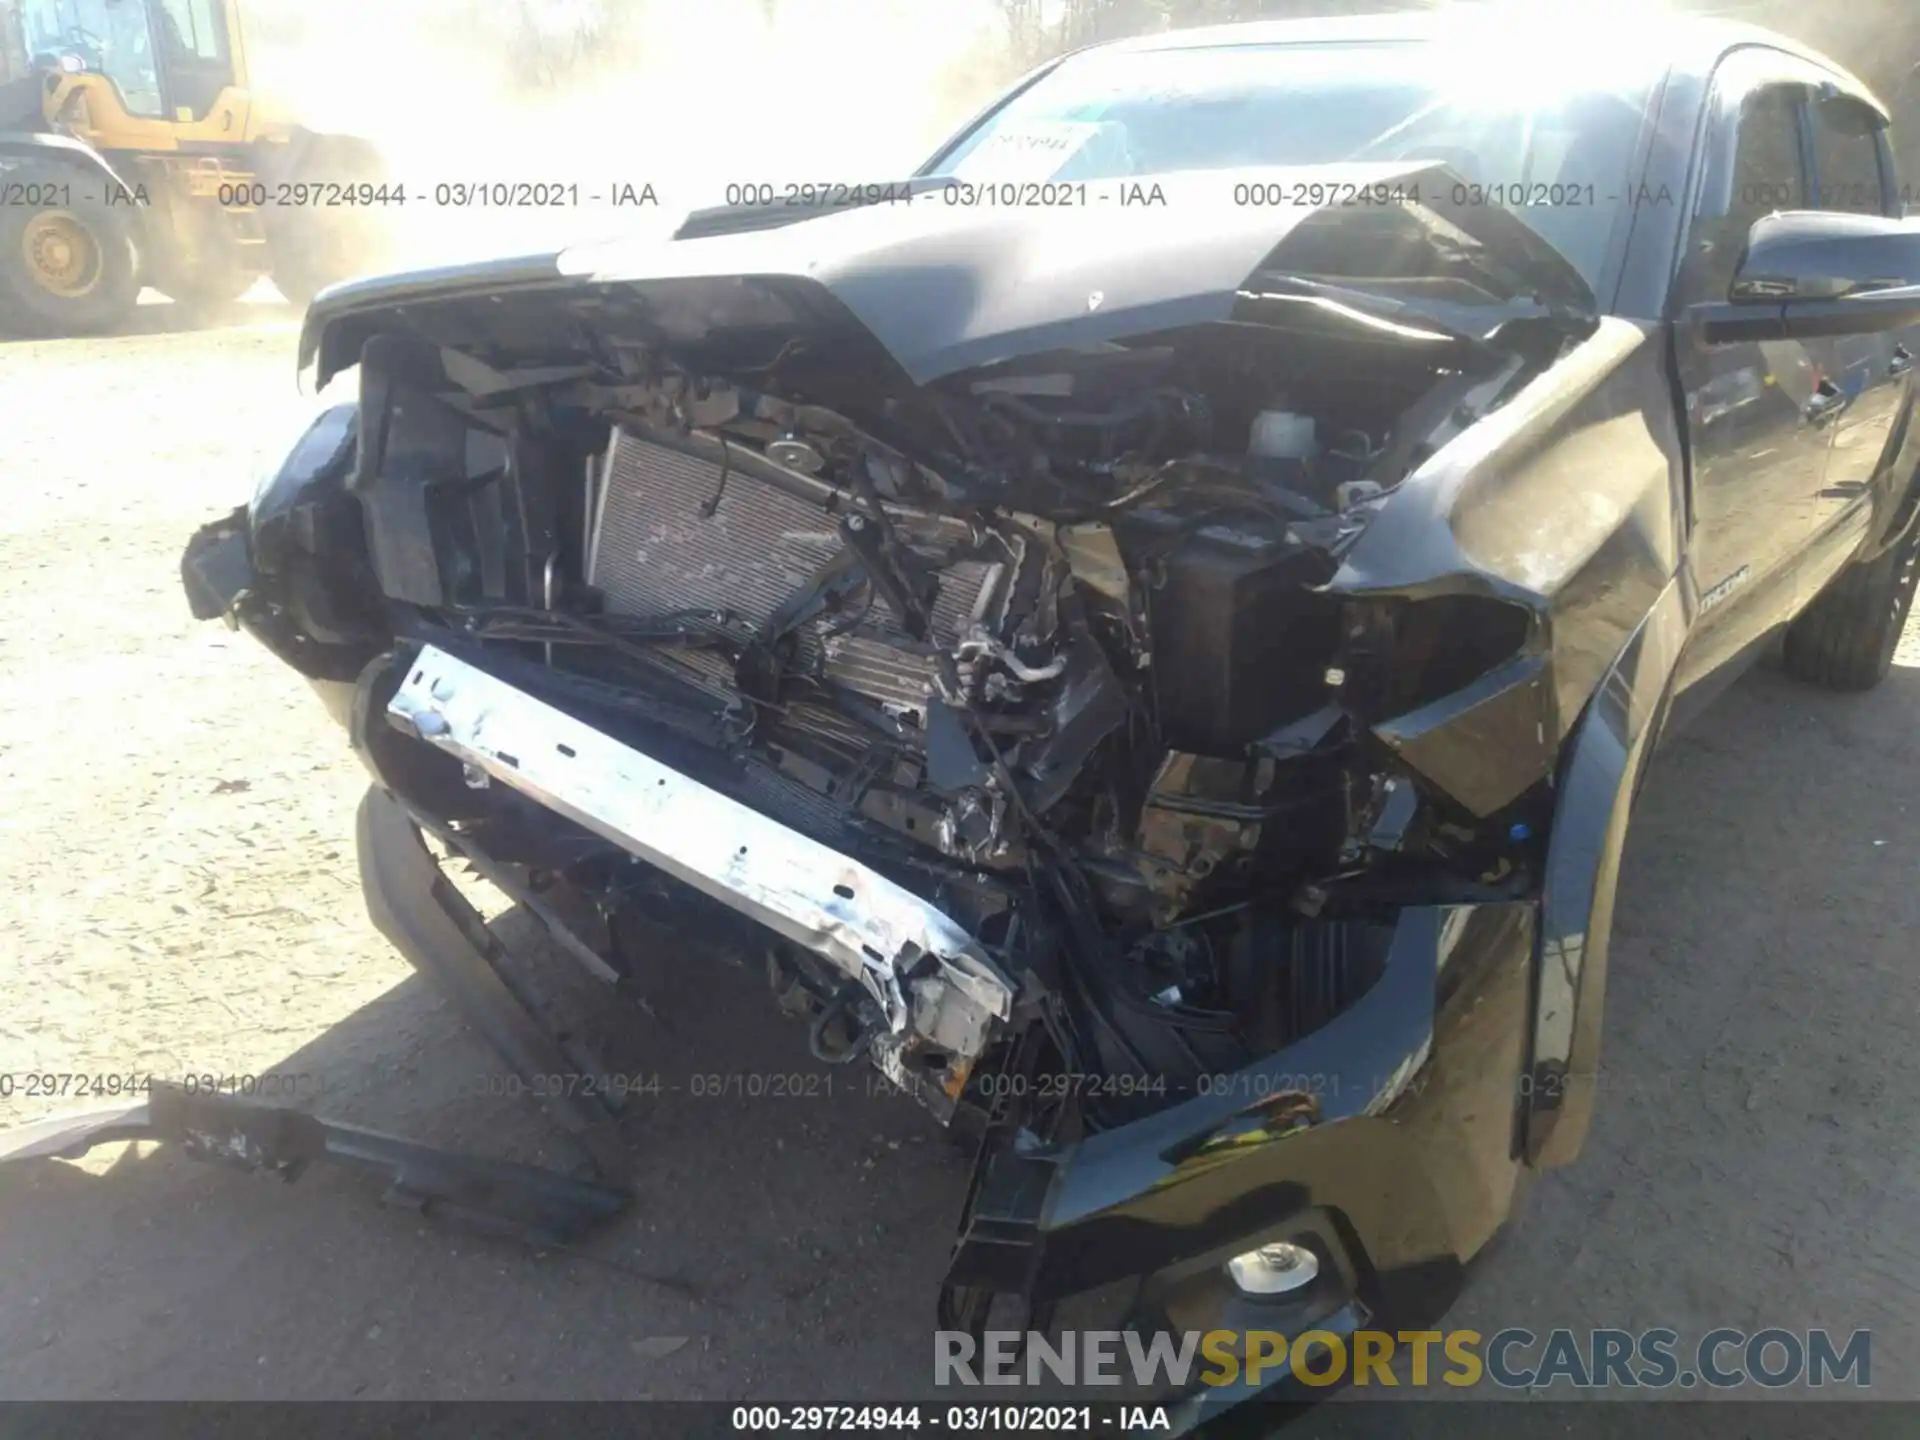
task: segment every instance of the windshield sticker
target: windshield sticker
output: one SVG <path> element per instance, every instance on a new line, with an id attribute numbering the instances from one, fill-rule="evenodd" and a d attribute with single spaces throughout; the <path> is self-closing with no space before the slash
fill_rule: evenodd
<path id="1" fill-rule="evenodd" d="M 1018 181 L 1053 179 L 1062 168 L 1110 126 L 1101 122 L 1038 121 L 1001 126 L 988 135 L 959 165 L 959 176 Z"/>

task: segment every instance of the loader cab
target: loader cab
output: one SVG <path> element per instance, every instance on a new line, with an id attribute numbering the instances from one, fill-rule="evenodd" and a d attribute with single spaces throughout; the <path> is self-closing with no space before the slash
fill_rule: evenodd
<path id="1" fill-rule="evenodd" d="M 251 94 L 240 0 L 0 0 L 0 146 L 20 193 L 54 197 L 47 205 L 0 207 L 0 314 L 33 333 L 76 334 L 110 330 L 135 308 L 143 287 L 194 305 L 226 305 L 269 274 L 284 296 L 300 305 L 320 288 L 377 263 L 391 236 L 372 199 L 336 207 L 265 207 L 257 197 L 279 183 L 353 185 L 355 194 L 384 195 L 384 168 L 376 149 L 358 137 L 315 133 Z"/>
<path id="2" fill-rule="evenodd" d="M 249 141 L 250 107 L 238 13 L 232 0 L 16 0 L 25 46 L 32 68 L 44 77 L 47 124 L 64 129 L 102 150 L 155 150 Z"/>
<path id="3" fill-rule="evenodd" d="M 225 89 L 239 84 L 234 62 L 234 49 L 225 7 L 217 0 L 145 0 L 159 56 L 162 90 L 170 114 L 178 121 L 204 121 Z"/>

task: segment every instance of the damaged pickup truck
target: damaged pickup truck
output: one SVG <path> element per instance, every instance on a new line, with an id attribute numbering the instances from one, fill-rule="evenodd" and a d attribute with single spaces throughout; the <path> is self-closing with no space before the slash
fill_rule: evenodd
<path id="1" fill-rule="evenodd" d="M 874 1066 L 979 1149 L 939 1310 L 945 1326 L 980 1328 L 995 1302 L 1025 1306 L 1025 1329 L 1092 1314 L 1149 1330 L 1341 1328 L 1437 1315 L 1533 1170 L 1576 1155 L 1592 1108 L 1615 881 L 1630 806 L 1655 738 L 1782 634 L 1789 670 L 1846 689 L 1884 676 L 1913 592 L 1916 534 L 1909 342 L 1920 313 L 1920 234 L 1901 217 L 1882 107 L 1846 73 L 1769 35 L 1709 24 L 1573 66 L 1561 36 L 1493 60 L 1425 22 L 1339 22 L 1197 31 L 1082 51 L 1027 79 L 905 182 L 847 189 L 844 202 L 698 212 L 671 239 L 364 280 L 327 290 L 307 314 L 300 355 L 321 381 L 357 365 L 358 401 L 326 410 L 249 504 L 194 536 L 183 569 L 195 614 L 240 624 L 322 691 L 374 775 L 358 824 L 367 900 L 380 927 L 525 1074 L 582 1068 L 504 979 L 497 942 L 439 870 L 464 860 L 527 905 L 616 993 L 636 974 L 632 915 L 738 916 L 820 1061 Z M 612 1186 L 626 1162 L 595 1097 L 552 1101 Z M 1557 83 L 1514 97 L 1510 76 L 1536 69 Z"/>

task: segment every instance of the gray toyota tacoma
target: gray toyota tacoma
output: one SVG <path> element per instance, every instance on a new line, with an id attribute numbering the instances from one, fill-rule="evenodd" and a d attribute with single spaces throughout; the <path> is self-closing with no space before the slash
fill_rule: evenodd
<path id="1" fill-rule="evenodd" d="M 943 1327 L 980 1330 L 994 1304 L 1144 1330 L 1341 1330 L 1437 1317 L 1533 1172 L 1577 1155 L 1593 1108 L 1618 860 L 1652 747 L 1764 650 L 1810 683 L 1860 691 L 1885 676 L 1914 592 L 1920 244 L 1878 99 L 1831 62 L 1771 35 L 1718 23 L 1678 24 L 1621 52 L 1395 18 L 1205 29 L 1088 49 L 1031 74 L 908 177 L 695 213 L 673 238 L 362 280 L 325 291 L 306 316 L 300 358 L 321 380 L 358 366 L 358 401 L 326 410 L 249 503 L 194 536 L 183 565 L 194 614 L 241 625 L 322 691 L 374 776 L 359 817 L 360 866 L 376 923 L 526 1075 L 593 1073 L 575 1035 L 540 1025 L 501 946 L 440 868 L 464 860 L 535 911 L 620 1013 L 668 918 L 738 929 L 820 1063 L 872 1065 L 978 1153 L 937 1311 Z M 276 1111 L 167 1121 L 259 1163 L 334 1154 L 564 1227 L 618 1208 L 629 1162 L 603 1088 L 546 1097 L 593 1161 L 594 1179 L 468 1173 Z M 1250 1395 L 1244 1386 L 1166 1398 L 1190 1424 Z"/>

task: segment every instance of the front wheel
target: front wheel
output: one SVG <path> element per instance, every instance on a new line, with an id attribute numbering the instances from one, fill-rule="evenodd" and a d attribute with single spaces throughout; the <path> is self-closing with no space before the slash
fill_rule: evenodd
<path id="1" fill-rule="evenodd" d="M 135 248 L 130 217 L 105 203 L 80 196 L 73 173 L 53 167 L 25 166 L 10 175 L 29 192 L 35 185 L 67 195 L 72 203 L 61 206 L 0 206 L 0 295 L 7 315 L 32 333 L 57 336 L 100 333 L 121 324 L 134 309 L 139 291 Z"/>
<path id="2" fill-rule="evenodd" d="M 1914 600 L 1916 581 L 1920 579 L 1920 526 L 1878 558 L 1843 570 L 1788 629 L 1784 650 L 1784 668 L 1798 679 L 1840 691 L 1864 691 L 1877 686 L 1886 676 Z"/>

